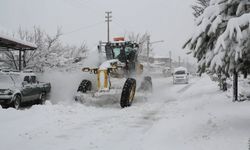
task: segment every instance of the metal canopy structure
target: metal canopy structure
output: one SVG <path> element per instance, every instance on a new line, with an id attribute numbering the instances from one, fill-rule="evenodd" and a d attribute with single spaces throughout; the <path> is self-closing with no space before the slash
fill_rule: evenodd
<path id="1" fill-rule="evenodd" d="M 24 55 L 26 51 L 30 50 L 34 50 L 38 48 L 37 47 L 35 44 L 28 42 L 17 39 L 4 35 L 0 34 L 0 51 L 19 51 L 19 71 L 23 70 L 22 69 L 22 59 L 23 61 L 23 66 L 27 65 L 25 63 L 25 55 Z M 23 60 L 22 58 L 23 55 Z"/>
<path id="2" fill-rule="evenodd" d="M 6 39 L 2 37 L 1 36 L 0 34 L 0 46 L 6 48 L 16 50 L 34 50 L 38 47 L 34 46 L 31 45 L 27 44 L 26 44 L 19 42 L 8 39 Z"/>

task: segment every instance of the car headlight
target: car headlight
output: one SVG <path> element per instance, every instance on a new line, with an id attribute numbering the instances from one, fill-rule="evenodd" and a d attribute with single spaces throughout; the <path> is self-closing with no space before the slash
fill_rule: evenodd
<path id="1" fill-rule="evenodd" d="M 8 95 L 12 95 L 13 93 L 13 91 L 9 89 L 8 89 L 4 91 L 4 94 Z"/>

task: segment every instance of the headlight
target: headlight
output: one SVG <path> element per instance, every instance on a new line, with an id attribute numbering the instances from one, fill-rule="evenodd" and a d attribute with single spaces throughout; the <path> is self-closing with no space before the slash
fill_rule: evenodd
<path id="1" fill-rule="evenodd" d="M 8 95 L 12 95 L 13 93 L 13 91 L 9 89 L 7 90 L 6 91 L 5 89 L 4 94 Z"/>

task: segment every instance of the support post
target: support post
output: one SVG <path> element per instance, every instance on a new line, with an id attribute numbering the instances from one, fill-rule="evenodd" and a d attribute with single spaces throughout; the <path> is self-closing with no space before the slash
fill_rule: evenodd
<path id="1" fill-rule="evenodd" d="M 235 68 L 233 75 L 233 102 L 238 101 L 238 73 Z"/>
<path id="2" fill-rule="evenodd" d="M 22 52 L 23 51 L 19 50 L 19 71 L 23 70 L 22 69 Z"/>
<path id="3" fill-rule="evenodd" d="M 22 57 L 23 55 L 23 68 L 27 67 L 26 66 L 26 61 L 25 54 L 26 56 L 26 51 L 24 49 L 23 53 Z"/>

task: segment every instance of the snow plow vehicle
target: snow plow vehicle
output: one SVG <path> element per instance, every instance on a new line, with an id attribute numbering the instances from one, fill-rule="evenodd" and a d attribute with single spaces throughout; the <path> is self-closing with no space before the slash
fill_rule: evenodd
<path id="1" fill-rule="evenodd" d="M 84 79 L 80 84 L 77 90 L 77 94 L 75 97 L 76 101 L 84 102 L 84 98 L 89 98 L 85 95 L 89 95 L 93 97 L 97 97 L 101 95 L 112 95 L 116 93 L 120 96 L 120 105 L 122 108 L 131 106 L 133 102 L 135 95 L 136 91 L 143 92 L 143 93 L 148 92 L 152 92 L 152 80 L 150 76 L 146 76 L 142 79 L 143 73 L 143 65 L 139 63 L 138 59 L 139 49 L 139 44 L 131 41 L 126 41 L 122 38 L 115 38 L 113 42 L 101 42 L 98 46 L 99 55 L 105 55 L 106 60 L 100 63 L 99 67 L 93 68 L 86 67 L 82 68 L 82 72 L 88 72 L 95 75 L 95 81 L 91 82 L 90 80 Z M 137 89 L 137 81 L 140 81 L 140 85 Z"/>

